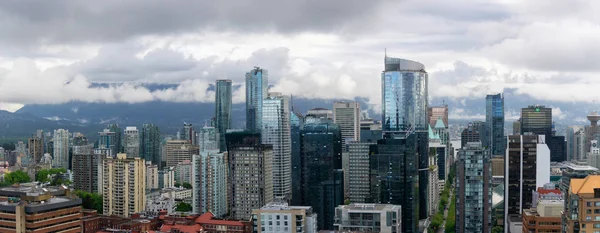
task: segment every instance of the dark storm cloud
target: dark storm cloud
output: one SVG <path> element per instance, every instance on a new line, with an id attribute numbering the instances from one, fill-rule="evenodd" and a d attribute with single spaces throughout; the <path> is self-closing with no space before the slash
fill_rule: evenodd
<path id="1" fill-rule="evenodd" d="M 140 35 L 171 34 L 206 29 L 229 30 L 252 32 L 274 31 L 284 33 L 292 33 L 301 31 L 335 32 L 352 28 L 351 24 L 373 16 L 379 1 L 347 0 L 343 1 L 295 0 L 262 0 L 210 1 L 206 0 L 194 1 L 132 0 L 125 1 L 109 0 L 105 1 L 89 0 L 72 1 L 68 0 L 40 1 L 0 0 L 0 38 L 15 43 L 49 43 L 94 42 L 117 41 Z"/>

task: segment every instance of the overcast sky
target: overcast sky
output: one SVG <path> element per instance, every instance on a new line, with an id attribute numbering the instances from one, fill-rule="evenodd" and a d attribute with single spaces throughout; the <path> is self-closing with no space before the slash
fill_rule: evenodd
<path id="1" fill-rule="evenodd" d="M 339 0 L 335 1 L 305 0 L 170 1 L 158 0 L 72 0 L 36 1 L 0 0 L 0 109 L 15 110 L 26 103 L 62 103 L 74 100 L 96 102 L 139 102 L 155 100 L 174 101 L 213 101 L 215 94 L 206 90 L 217 79 L 232 79 L 234 83 L 243 85 L 245 72 L 257 65 L 268 70 L 272 90 L 309 98 L 368 98 L 374 109 L 380 107 L 380 77 L 385 47 L 389 56 L 405 58 L 423 63 L 429 73 L 430 100 L 442 99 L 481 98 L 487 93 L 500 92 L 507 88 L 516 88 L 518 93 L 530 95 L 537 99 L 566 102 L 600 100 L 600 15 L 600 1 L 519 0 L 491 1 L 445 1 Z M 179 88 L 150 92 L 140 83 L 179 83 Z M 89 87 L 96 82 L 120 83 L 109 87 Z M 234 102 L 243 102 L 243 92 L 235 92 Z"/>

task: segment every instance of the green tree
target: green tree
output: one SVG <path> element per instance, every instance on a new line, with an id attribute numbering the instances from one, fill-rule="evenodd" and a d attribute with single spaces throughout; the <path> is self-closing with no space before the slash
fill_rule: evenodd
<path id="1" fill-rule="evenodd" d="M 102 196 L 96 193 L 91 193 L 80 190 L 77 190 L 73 192 L 76 195 L 80 198 L 82 199 L 82 204 L 83 208 L 88 209 L 93 209 L 97 210 L 98 213 L 102 214 L 103 210 L 103 201 Z"/>
<path id="2" fill-rule="evenodd" d="M 455 220 L 456 222 L 455 215 L 455 208 L 456 202 L 455 198 L 452 198 L 450 206 L 446 220 L 445 231 L 447 233 L 454 233 L 455 231 Z"/>
<path id="3" fill-rule="evenodd" d="M 25 183 L 30 182 L 30 178 L 28 174 L 27 173 L 20 170 L 16 170 L 18 171 L 11 172 L 6 174 L 5 175 L 4 179 L 6 183 L 10 184 L 21 183 Z"/>
<path id="4" fill-rule="evenodd" d="M 65 168 L 52 168 L 50 169 L 43 169 L 39 171 L 36 175 L 36 181 L 43 183 L 50 182 L 51 185 L 58 185 L 65 184 L 67 185 L 72 183 L 68 180 L 63 179 L 59 176 L 67 172 Z"/>
<path id="5" fill-rule="evenodd" d="M 435 231 L 435 230 L 439 229 L 439 228 L 442 224 L 444 220 L 442 214 L 438 213 L 433 216 L 433 217 L 430 224 L 431 229 Z"/>
<path id="6" fill-rule="evenodd" d="M 492 233 L 503 233 L 504 231 L 503 227 L 499 226 L 496 226 L 492 228 Z"/>
<path id="7" fill-rule="evenodd" d="M 176 182 L 174 185 L 174 187 L 181 187 L 182 185 L 180 183 Z"/>
<path id="8" fill-rule="evenodd" d="M 192 185 L 189 183 L 185 182 L 181 185 L 185 188 L 188 189 L 192 189 Z"/>
<path id="9" fill-rule="evenodd" d="M 176 206 L 176 211 L 179 212 L 188 212 L 192 211 L 192 206 L 190 204 L 183 202 L 179 202 Z"/>

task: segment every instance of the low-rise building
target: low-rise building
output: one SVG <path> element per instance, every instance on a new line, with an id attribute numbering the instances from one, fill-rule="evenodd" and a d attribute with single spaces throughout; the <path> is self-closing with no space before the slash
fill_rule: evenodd
<path id="1" fill-rule="evenodd" d="M 341 205 L 336 208 L 334 222 L 334 229 L 338 231 L 361 232 L 375 232 L 390 233 L 401 232 L 401 206 L 388 204 L 352 204 L 348 205 Z"/>
<path id="2" fill-rule="evenodd" d="M 252 232 L 252 223 L 248 221 L 228 220 L 221 219 L 217 218 L 209 211 L 196 218 L 195 223 L 201 226 L 203 233 L 220 233 L 224 232 L 233 233 L 248 233 Z"/>
<path id="3" fill-rule="evenodd" d="M 600 213 L 597 211 L 600 206 L 600 175 L 589 175 L 585 178 L 571 178 L 567 196 L 565 200 L 566 204 L 562 215 L 564 227 L 562 231 L 568 233 L 577 232 L 592 232 L 599 229 L 600 223 Z"/>
<path id="4" fill-rule="evenodd" d="M 260 209 L 253 211 L 252 224 L 255 233 L 294 233 L 298 232 L 307 233 L 315 233 L 317 230 L 317 215 L 312 211 L 312 207 L 308 206 L 290 206 L 285 202 L 277 199 L 276 201 L 269 203 Z"/>

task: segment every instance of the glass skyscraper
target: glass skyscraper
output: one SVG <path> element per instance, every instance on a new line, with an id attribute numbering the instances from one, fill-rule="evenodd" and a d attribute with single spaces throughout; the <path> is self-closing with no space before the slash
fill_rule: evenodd
<path id="1" fill-rule="evenodd" d="M 215 107 L 216 127 L 219 134 L 219 148 L 221 152 L 226 151 L 225 134 L 227 130 L 231 128 L 231 118 L 232 96 L 232 80 L 217 80 L 216 84 L 215 103 Z"/>
<path id="2" fill-rule="evenodd" d="M 480 142 L 469 142 L 466 146 L 461 149 L 459 153 L 459 160 L 457 164 L 456 175 L 456 188 L 457 192 L 456 197 L 456 232 L 491 232 L 492 225 L 491 214 L 492 197 L 490 157 L 487 150 L 484 150 Z"/>
<path id="3" fill-rule="evenodd" d="M 268 97 L 263 100 L 262 111 L 262 129 L 261 138 L 262 144 L 268 144 L 273 145 L 273 198 L 282 198 L 291 202 L 292 194 L 291 138 L 290 117 L 289 106 L 289 98 L 279 93 L 269 93 Z"/>
<path id="4" fill-rule="evenodd" d="M 268 95 L 268 73 L 266 69 L 262 69 L 259 67 L 255 67 L 254 69 L 246 73 L 246 130 L 257 132 L 261 130 L 261 126 L 263 107 L 263 101 Z"/>
<path id="5" fill-rule="evenodd" d="M 295 110 L 293 106 L 290 112 L 291 144 L 292 168 L 292 185 L 293 193 L 300 193 L 300 187 L 301 165 L 301 130 L 304 125 L 304 117 L 299 111 Z M 292 201 L 291 205 L 297 206 L 301 205 L 300 195 L 294 195 Z"/>
<path id="6" fill-rule="evenodd" d="M 160 133 L 158 126 L 151 124 L 144 124 L 141 131 L 140 136 L 140 140 L 141 144 L 140 149 L 140 154 L 142 158 L 146 161 L 151 161 L 153 165 L 161 166 Z"/>
<path id="7" fill-rule="evenodd" d="M 342 167 L 342 133 L 338 124 L 334 124 L 332 120 L 322 118 L 313 123 L 307 123 L 301 131 L 301 189 L 300 193 L 302 201 L 301 205 L 306 206 L 311 206 L 318 216 L 318 229 L 329 230 L 333 230 L 334 211 L 337 206 L 343 204 L 344 200 L 343 180 L 338 180 L 344 176 L 337 174 Z"/>
<path id="8" fill-rule="evenodd" d="M 504 136 L 504 99 L 501 93 L 493 95 L 486 95 L 486 120 L 487 134 L 489 134 L 488 139 L 490 151 L 493 155 L 505 155 L 505 142 L 506 140 Z"/>

